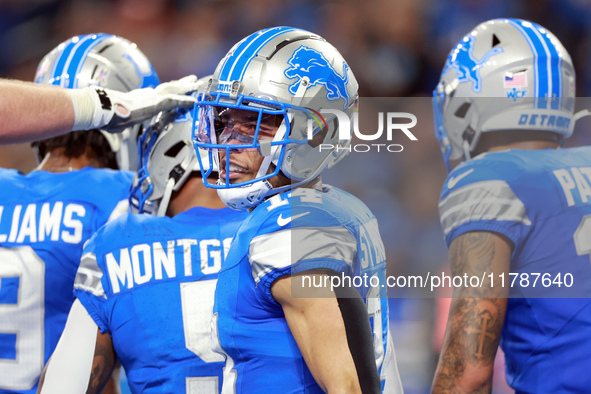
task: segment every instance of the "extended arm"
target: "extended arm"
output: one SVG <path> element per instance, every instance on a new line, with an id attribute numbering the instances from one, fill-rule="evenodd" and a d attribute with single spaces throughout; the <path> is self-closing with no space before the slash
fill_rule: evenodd
<path id="1" fill-rule="evenodd" d="M 0 117 L 2 121 L 0 125 L 0 142 L 5 143 L 14 143 L 47 138 L 71 131 L 74 124 L 74 108 L 70 97 L 65 89 L 11 80 L 0 80 Z"/>
<path id="2" fill-rule="evenodd" d="M 71 309 L 66 326 L 58 344 L 50 360 L 45 368 L 44 375 L 40 383 L 38 392 L 45 394 L 61 393 L 60 394 L 100 393 L 110 379 L 116 364 L 116 355 L 109 335 L 100 333 L 96 325 L 80 302 L 76 300 Z M 110 385 L 113 392 L 117 392 L 114 385 Z"/>
<path id="3" fill-rule="evenodd" d="M 189 109 L 194 105 L 195 99 L 185 94 L 195 91 L 199 86 L 196 76 L 189 76 L 179 80 L 162 84 L 155 88 L 139 89 L 124 93 L 98 87 L 89 87 L 82 89 L 65 89 L 19 81 L 0 79 L 0 143 L 4 144 L 31 141 L 47 138 L 75 130 L 104 129 L 110 131 L 121 131 L 132 124 L 151 118 L 160 112 L 179 107 Z"/>
<path id="4" fill-rule="evenodd" d="M 320 293 L 313 294 L 314 298 L 292 298 L 292 286 L 302 288 L 302 275 L 298 276 L 285 276 L 275 281 L 271 289 L 273 296 L 282 306 L 287 322 L 310 371 L 322 389 L 329 393 L 380 393 L 380 380 L 373 355 L 372 339 L 368 316 L 362 299 L 355 289 L 338 290 L 349 294 L 342 293 L 338 296 L 348 298 L 338 299 L 329 287 L 314 290 Z M 325 278 L 326 274 L 307 274 L 308 276 L 317 275 Z M 356 294 L 347 292 L 351 290 Z"/>
<path id="5" fill-rule="evenodd" d="M 454 288 L 454 297 L 452 301 L 444 340 L 433 384 L 433 393 L 457 393 L 490 392 L 492 388 L 492 381 L 494 361 L 500 339 L 506 311 L 508 291 L 497 282 L 495 287 L 487 279 L 488 274 L 493 273 L 493 278 L 498 278 L 500 274 L 508 275 L 513 244 L 506 238 L 496 233 L 476 231 L 463 234 L 451 242 L 449 256 L 452 275 L 474 275 L 480 278 L 486 272 L 485 281 L 481 287 L 470 287 Z"/>

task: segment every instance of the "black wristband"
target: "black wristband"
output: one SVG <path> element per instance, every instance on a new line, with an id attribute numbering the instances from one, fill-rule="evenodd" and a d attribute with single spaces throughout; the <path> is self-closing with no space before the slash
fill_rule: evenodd
<path id="1" fill-rule="evenodd" d="M 353 287 L 340 286 L 334 288 L 345 326 L 348 345 L 355 364 L 360 385 L 363 394 L 381 394 L 381 382 L 374 356 L 373 337 L 366 305 L 357 290 Z"/>

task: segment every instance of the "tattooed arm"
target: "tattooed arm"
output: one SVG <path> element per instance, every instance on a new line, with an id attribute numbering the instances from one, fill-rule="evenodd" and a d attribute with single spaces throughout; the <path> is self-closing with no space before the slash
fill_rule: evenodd
<path id="1" fill-rule="evenodd" d="M 121 394 L 120 379 L 120 373 L 122 368 L 120 363 L 117 361 L 110 379 L 105 387 L 102 392 L 102 394 Z"/>
<path id="2" fill-rule="evenodd" d="M 101 334 L 97 326 L 81 303 L 77 299 L 71 308 L 64 331 L 56 348 L 44 370 L 43 376 L 40 382 L 38 392 L 45 394 L 60 393 L 58 394 L 102 393 L 113 372 L 117 359 L 109 334 Z M 117 382 L 113 382 L 105 389 L 104 393 L 118 393 Z"/>
<path id="3" fill-rule="evenodd" d="M 481 279 L 485 273 L 485 280 L 481 287 L 455 287 L 444 340 L 433 384 L 433 393 L 456 393 L 491 392 L 494 360 L 499 342 L 506 312 L 508 290 L 497 285 L 493 287 L 486 279 L 491 272 L 496 279 L 500 273 L 508 274 L 513 243 L 502 235 L 490 232 L 476 231 L 463 234 L 452 241 L 450 246 L 449 257 L 452 275 L 457 276 L 476 276 Z"/>
<path id="4" fill-rule="evenodd" d="M 96 344 L 92 368 L 87 390 L 86 394 L 97 394 L 118 393 L 119 391 L 115 381 L 110 381 L 116 366 L 117 362 L 116 354 L 114 350 L 111 337 L 108 333 L 101 334 L 101 333 L 97 331 Z"/>

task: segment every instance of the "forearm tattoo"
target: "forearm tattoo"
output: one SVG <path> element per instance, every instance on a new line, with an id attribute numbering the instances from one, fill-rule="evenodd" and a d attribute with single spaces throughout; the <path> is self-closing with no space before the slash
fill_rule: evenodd
<path id="1" fill-rule="evenodd" d="M 89 383 L 86 394 L 100 394 L 109 380 L 115 367 L 116 359 L 111 343 L 97 342 Z"/>
<path id="2" fill-rule="evenodd" d="M 507 300 L 505 291 L 488 286 L 469 288 L 455 289 L 450 311 L 446 335 L 433 386 L 433 392 L 490 392 L 493 379 L 484 379 L 476 387 L 469 385 L 473 382 L 462 381 L 463 378 L 471 378 L 465 373 L 468 367 L 472 371 L 482 368 L 492 368 L 503 326 Z M 476 275 L 481 276 L 483 272 L 493 272 L 493 266 L 496 253 L 493 234 L 485 232 L 472 232 L 463 236 L 450 248 L 450 260 L 453 275 Z"/>

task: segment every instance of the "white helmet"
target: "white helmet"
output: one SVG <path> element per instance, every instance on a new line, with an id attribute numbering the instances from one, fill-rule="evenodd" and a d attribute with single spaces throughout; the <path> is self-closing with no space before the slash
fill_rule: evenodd
<path id="1" fill-rule="evenodd" d="M 264 198 L 313 180 L 326 168 L 332 166 L 348 152 L 352 130 L 338 130 L 337 112 L 351 120 L 357 108 L 358 96 L 358 84 L 351 70 L 336 48 L 319 36 L 300 29 L 288 27 L 275 27 L 256 32 L 236 44 L 220 62 L 204 93 L 200 94 L 194 115 L 198 120 L 195 129 L 195 145 L 198 150 L 207 154 L 209 158 L 209 165 L 201 167 L 204 174 L 209 174 L 217 164 L 222 168 L 229 167 L 229 157 L 232 150 L 256 148 L 264 159 L 254 180 L 232 184 L 226 179 L 221 179 L 215 184 L 205 183 L 209 187 L 217 188 L 221 199 L 229 206 L 236 209 L 247 209 L 258 205 Z M 258 120 L 253 138 L 248 141 L 244 140 L 239 144 L 225 144 L 218 141 L 220 115 L 228 108 L 252 111 Z M 268 116 L 277 116 L 278 128 L 272 140 L 258 140 L 261 119 Z M 292 184 L 274 189 L 267 180 L 281 173 L 290 180 Z M 219 150 L 226 150 L 226 163 L 219 163 Z M 313 137 L 308 140 L 308 129 Z"/>
<path id="2" fill-rule="evenodd" d="M 463 159 L 468 160 L 478 143 L 481 133 L 504 130 L 538 130 L 554 132 L 566 139 L 572 135 L 574 123 L 575 72 L 569 54 L 556 37 L 546 29 L 534 23 L 517 19 L 495 19 L 480 24 L 454 47 L 448 57 L 439 82 L 434 92 L 433 105 L 436 135 L 439 141 L 446 166 L 450 170 L 449 160 Z"/>
<path id="3" fill-rule="evenodd" d="M 137 88 L 154 87 L 159 84 L 159 79 L 151 63 L 135 44 L 123 38 L 109 34 L 99 33 L 73 37 L 59 45 L 43 58 L 37 69 L 35 83 L 55 85 L 67 88 L 83 88 L 89 86 L 100 86 L 115 90 L 126 92 Z M 119 169 L 136 171 L 138 167 L 137 150 L 137 140 L 142 130 L 148 124 L 138 124 L 126 129 L 122 133 L 116 134 L 101 131 L 108 141 L 111 148 L 116 154 Z"/>

